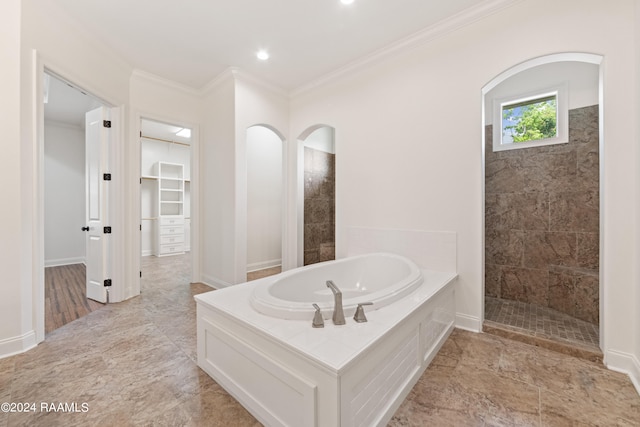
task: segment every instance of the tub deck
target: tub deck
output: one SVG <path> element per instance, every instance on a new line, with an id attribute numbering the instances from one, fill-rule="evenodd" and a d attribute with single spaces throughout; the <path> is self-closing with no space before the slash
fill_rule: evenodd
<path id="1" fill-rule="evenodd" d="M 358 323 L 347 317 L 347 325 L 335 326 L 329 319 L 323 328 L 313 329 L 310 320 L 283 320 L 259 313 L 250 305 L 250 296 L 256 286 L 264 286 L 276 280 L 275 276 L 195 296 L 197 304 L 198 364 L 265 425 L 326 426 L 385 425 L 451 332 L 455 320 L 454 289 L 456 273 L 423 270 L 424 282 L 420 287 L 406 297 L 378 310 L 366 310 L 367 323 Z"/>

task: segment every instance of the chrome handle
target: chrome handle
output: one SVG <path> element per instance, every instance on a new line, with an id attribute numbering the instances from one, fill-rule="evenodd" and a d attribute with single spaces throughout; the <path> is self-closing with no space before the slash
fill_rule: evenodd
<path id="1" fill-rule="evenodd" d="M 359 303 L 357 306 L 356 311 L 353 318 L 356 322 L 360 323 L 367 322 L 367 319 L 364 311 L 363 306 L 368 305 L 373 305 L 373 303 L 371 302 L 365 302 L 363 303 Z"/>
<path id="2" fill-rule="evenodd" d="M 313 329 L 314 328 L 323 328 L 324 326 L 324 320 L 321 313 L 320 308 L 317 304 L 314 303 L 312 304 L 316 311 L 315 312 L 312 324 Z"/>

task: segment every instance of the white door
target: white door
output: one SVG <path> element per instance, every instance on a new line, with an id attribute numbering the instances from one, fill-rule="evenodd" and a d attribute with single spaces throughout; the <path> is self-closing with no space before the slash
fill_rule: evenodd
<path id="1" fill-rule="evenodd" d="M 86 225 L 84 229 L 87 233 L 86 242 L 86 297 L 103 303 L 107 302 L 107 286 L 105 286 L 105 280 L 109 279 L 109 235 L 104 227 L 110 227 L 108 221 L 108 182 L 103 175 L 108 169 L 108 145 L 111 129 L 105 121 L 109 118 L 109 109 L 101 107 L 86 113 L 85 143 L 86 167 Z"/>

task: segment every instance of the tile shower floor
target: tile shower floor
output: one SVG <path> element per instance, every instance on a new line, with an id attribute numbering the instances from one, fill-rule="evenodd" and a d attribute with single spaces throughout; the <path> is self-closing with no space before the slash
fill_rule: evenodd
<path id="1" fill-rule="evenodd" d="M 531 336 L 555 341 L 594 350 L 599 352 L 599 326 L 577 319 L 571 316 L 550 308 L 527 303 L 490 297 L 485 297 L 485 320 L 509 327 L 514 332 L 518 331 Z"/>
<path id="2" fill-rule="evenodd" d="M 188 255 L 160 259 L 152 257 L 144 260 L 142 294 L 125 302 L 107 305 L 48 334 L 45 342 L 25 353 L 0 360 L 0 402 L 37 403 L 36 412 L 0 412 L 0 427 L 11 426 L 256 426 L 260 425 L 239 403 L 196 365 L 196 322 L 194 294 L 212 290 L 203 284 L 189 284 Z M 605 369 L 603 365 L 490 334 L 455 330 L 396 412 L 388 426 L 636 426 L 640 425 L 640 399 L 628 376 Z M 78 411 L 40 411 L 40 402 L 78 404 Z M 83 413 L 81 403 L 88 404 L 88 410 Z"/>

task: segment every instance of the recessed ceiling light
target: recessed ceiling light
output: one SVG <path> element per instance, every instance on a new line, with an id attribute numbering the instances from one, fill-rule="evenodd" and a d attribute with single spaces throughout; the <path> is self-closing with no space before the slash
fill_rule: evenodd
<path id="1" fill-rule="evenodd" d="M 348 5 L 353 3 L 355 1 L 353 0 L 340 0 L 342 4 Z"/>
<path id="2" fill-rule="evenodd" d="M 259 50 L 256 55 L 258 59 L 262 60 L 266 60 L 269 59 L 269 54 L 268 52 L 264 50 Z"/>

